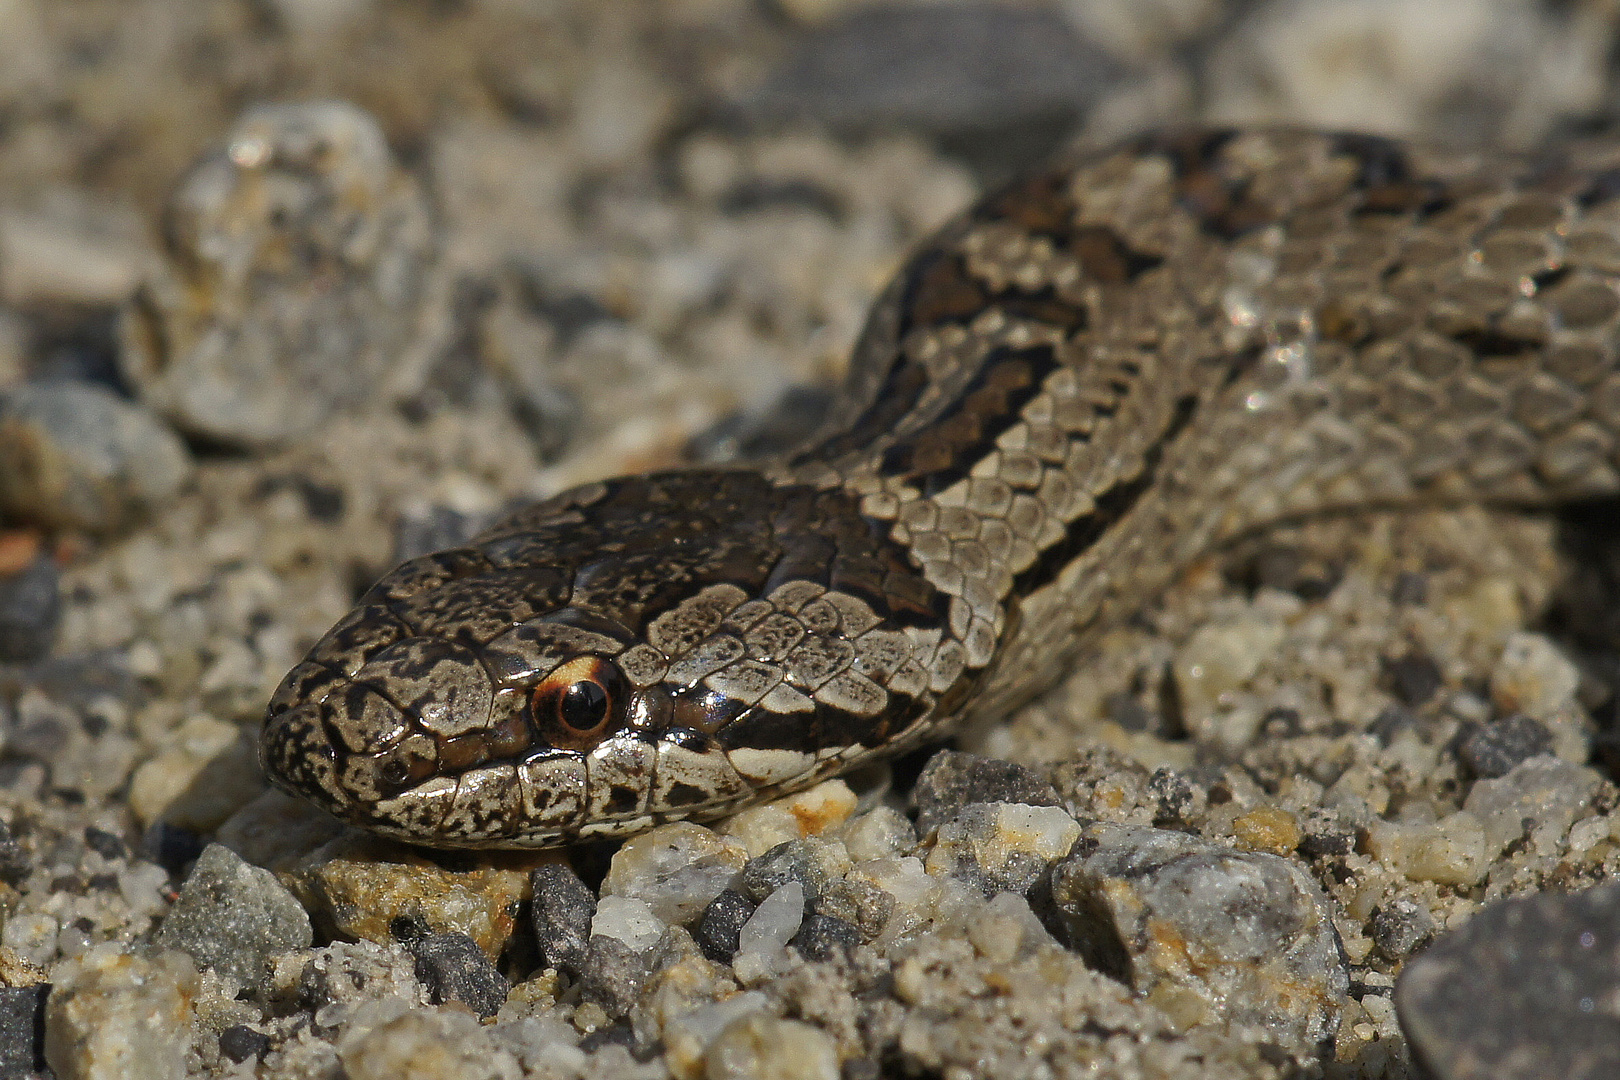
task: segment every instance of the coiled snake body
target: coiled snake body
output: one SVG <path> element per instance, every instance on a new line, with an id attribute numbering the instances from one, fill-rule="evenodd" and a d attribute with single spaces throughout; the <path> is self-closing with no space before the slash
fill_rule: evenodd
<path id="1" fill-rule="evenodd" d="M 270 704 L 261 754 L 271 780 L 367 830 L 445 848 L 547 846 L 587 837 L 625 835 L 674 818 L 714 818 L 929 739 L 960 717 L 1003 711 L 1055 682 L 1091 634 L 1132 612 L 1199 554 L 1269 520 L 1360 505 L 1486 499 L 1535 504 L 1620 489 L 1620 149 L 1573 151 L 1555 159 L 1436 154 L 1373 137 L 1292 132 L 1194 131 L 1159 135 L 1041 172 L 988 197 L 925 243 L 873 308 L 831 428 L 798 454 L 754 467 L 677 471 L 597 482 L 521 511 L 462 547 L 409 561 L 382 579 L 286 678 Z"/>

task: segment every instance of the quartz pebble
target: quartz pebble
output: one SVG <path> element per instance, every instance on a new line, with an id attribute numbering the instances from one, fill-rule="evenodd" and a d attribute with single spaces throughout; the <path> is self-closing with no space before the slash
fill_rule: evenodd
<path id="1" fill-rule="evenodd" d="M 1602 782 L 1596 771 L 1545 754 L 1525 760 L 1499 778 L 1475 781 L 1463 806 L 1481 824 L 1485 849 L 1492 857 L 1513 842 L 1528 835 L 1535 850 L 1550 853 L 1560 844 L 1579 814 L 1596 795 Z"/>
<path id="2" fill-rule="evenodd" d="M 705 1055 L 707 1080 L 838 1080 L 840 1073 L 836 1046 L 824 1031 L 800 1021 L 775 1018 L 755 1013 L 738 1018 L 728 1025 L 713 1042 Z"/>
<path id="3" fill-rule="evenodd" d="M 1396 985 L 1395 1003 L 1401 1026 L 1427 1073 L 1439 1080 L 1592 1080 L 1620 1073 L 1620 1049 L 1613 1006 L 1620 989 L 1620 885 L 1609 883 L 1575 894 L 1520 897 L 1490 903 L 1459 930 L 1445 935 L 1405 966 Z"/>
<path id="4" fill-rule="evenodd" d="M 211 844 L 202 852 L 155 939 L 157 944 L 187 953 L 201 968 L 214 971 L 239 988 L 256 989 L 265 977 L 267 960 L 274 954 L 310 946 L 314 936 L 309 919 L 303 908 L 271 872 L 248 864 L 223 845 Z"/>
<path id="5" fill-rule="evenodd" d="M 790 942 L 803 922 L 806 893 L 803 884 L 797 880 L 791 880 L 776 889 L 761 901 L 753 913 L 739 930 L 738 954 L 752 954 L 757 957 L 768 957 L 780 951 Z"/>
<path id="6" fill-rule="evenodd" d="M 620 896 L 643 900 L 663 923 L 674 925 L 685 924 L 698 918 L 713 898 L 730 885 L 749 857 L 741 844 L 723 838 L 711 830 L 690 822 L 675 822 L 627 840 L 614 855 L 602 887 L 604 896 Z"/>
<path id="7" fill-rule="evenodd" d="M 59 965 L 53 973 L 53 990 L 46 1007 L 45 1058 L 58 1080 L 170 1080 L 184 1075 L 188 1042 L 176 1034 L 188 1028 L 193 1000 L 198 992 L 198 974 L 188 956 L 168 950 L 145 958 L 109 942 Z"/>
<path id="8" fill-rule="evenodd" d="M 591 923 L 591 938 L 603 937 L 615 940 L 633 952 L 643 953 L 655 946 L 663 934 L 667 924 L 657 916 L 650 905 L 640 899 L 610 895 L 601 897 L 597 904 Z"/>
<path id="9" fill-rule="evenodd" d="M 189 174 L 173 198 L 164 269 L 149 277 L 124 321 L 121 370 L 146 403 L 189 431 L 230 446 L 266 446 L 309 431 L 337 410 L 368 398 L 409 391 L 419 379 L 428 343 L 443 312 L 431 215 L 416 182 L 396 165 L 375 119 L 346 102 L 256 106 L 241 118 L 222 146 Z"/>
<path id="10" fill-rule="evenodd" d="M 71 528 L 99 534 L 119 530 L 171 502 L 192 471 L 191 459 L 178 437 L 144 410 L 93 384 L 65 382 L 23 384 L 0 392 L 0 509 L 10 516 L 50 528 Z"/>
<path id="11" fill-rule="evenodd" d="M 1308 1048 L 1334 1037 L 1348 990 L 1348 975 L 1340 957 L 1330 909 L 1320 887 L 1294 863 L 1273 855 L 1238 852 L 1182 833 L 1100 823 L 1087 828 L 1074 854 L 1053 869 L 1052 895 L 1073 943 L 1093 963 L 1189 1024 L 1218 1019 L 1234 1026 L 1256 1026 L 1287 1047 Z"/>

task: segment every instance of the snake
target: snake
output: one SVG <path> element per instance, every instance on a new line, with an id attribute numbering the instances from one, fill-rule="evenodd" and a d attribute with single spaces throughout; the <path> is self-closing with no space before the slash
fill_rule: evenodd
<path id="1" fill-rule="evenodd" d="M 432 848 L 537 848 L 633 835 L 671 821 L 709 821 L 943 737 L 957 724 L 1002 715 L 1072 674 L 1100 633 L 1137 613 L 1197 560 L 1267 525 L 1311 515 L 1418 504 L 1543 506 L 1620 492 L 1620 146 L 1577 143 L 1535 154 L 1447 150 L 1357 133 L 1195 128 L 1146 133 L 1105 151 L 1073 152 L 990 193 L 920 244 L 874 304 L 824 426 L 802 448 L 754 462 L 673 469 L 593 482 L 517 510 L 461 546 L 404 562 L 367 591 L 275 690 L 261 734 L 261 760 L 269 781 L 365 831 Z"/>

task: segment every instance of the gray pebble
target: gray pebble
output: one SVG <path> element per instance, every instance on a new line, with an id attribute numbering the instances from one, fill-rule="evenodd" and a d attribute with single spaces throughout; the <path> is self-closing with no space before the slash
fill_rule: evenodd
<path id="1" fill-rule="evenodd" d="M 508 996 L 510 985 L 490 959 L 470 936 L 452 932 L 425 935 L 406 942 L 404 947 L 414 956 L 417 979 L 429 990 L 430 1001 L 437 1005 L 456 1000 L 467 1005 L 481 1017 L 487 1018 L 495 1015 Z"/>
<path id="2" fill-rule="evenodd" d="M 591 921 L 596 912 L 597 898 L 566 863 L 550 863 L 537 867 L 532 873 L 532 922 L 543 964 L 577 976 L 585 960 L 589 946 Z"/>
<path id="3" fill-rule="evenodd" d="M 749 897 L 728 888 L 718 894 L 705 910 L 694 937 L 706 958 L 719 963 L 729 964 L 739 947 L 739 935 L 742 928 L 753 914 L 757 905 Z"/>
<path id="4" fill-rule="evenodd" d="M 218 1041 L 220 1053 L 233 1062 L 239 1064 L 249 1060 L 262 1058 L 271 1045 L 269 1036 L 246 1025 L 239 1024 L 230 1027 L 221 1032 Z"/>
<path id="5" fill-rule="evenodd" d="M 36 1073 L 44 1069 L 44 1009 L 51 987 L 46 982 L 31 986 L 19 987 L 0 987 L 0 1078 L 7 1080 Z"/>
<path id="6" fill-rule="evenodd" d="M 44 658 L 54 645 L 61 609 L 58 572 L 53 559 L 41 555 L 19 572 L 0 581 L 0 663 L 28 664 Z"/>
<path id="7" fill-rule="evenodd" d="M 265 976 L 267 960 L 278 953 L 309 946 L 314 938 L 307 912 L 270 871 L 250 865 L 225 846 L 211 843 L 201 854 L 155 939 L 157 944 L 186 952 L 202 967 L 214 970 L 240 987 L 255 988 Z"/>
<path id="8" fill-rule="evenodd" d="M 1427 908 L 1409 899 L 1396 898 L 1375 912 L 1372 921 L 1372 938 L 1380 953 L 1390 960 L 1404 959 L 1434 934 L 1437 926 Z"/>
<path id="9" fill-rule="evenodd" d="M 740 890 L 758 904 L 789 882 L 799 882 L 807 902 L 812 902 L 824 892 L 830 883 L 848 869 L 848 859 L 840 850 L 818 836 L 783 842 L 746 863 L 740 875 Z"/>
<path id="10" fill-rule="evenodd" d="M 932 757 L 919 776 L 911 796 L 918 810 L 917 831 L 923 838 L 968 804 L 1004 802 L 1038 806 L 1061 806 L 1062 802 L 1053 786 L 1035 770 L 1015 763 L 954 751 L 942 751 Z"/>
<path id="11" fill-rule="evenodd" d="M 634 1006 L 641 992 L 653 973 L 653 959 L 650 952 L 638 951 L 616 938 L 596 934 L 591 939 L 587 956 L 580 973 L 580 989 L 584 998 L 600 1005 L 609 1015 L 617 1018 L 626 1016 Z"/>
<path id="12" fill-rule="evenodd" d="M 191 473 L 191 459 L 178 437 L 142 409 L 91 383 L 61 382 L 23 384 L 0 394 L 0 512 L 49 528 L 71 528 L 99 534 L 117 530 L 170 501 Z"/>
<path id="13" fill-rule="evenodd" d="M 1551 750 L 1553 736 L 1545 725 L 1526 715 L 1511 715 L 1473 728 L 1458 744 L 1458 757 L 1475 778 L 1493 779 L 1505 776 L 1522 762 Z"/>
<path id="14" fill-rule="evenodd" d="M 842 129 L 867 130 L 896 127 L 971 140 L 995 132 L 1004 155 L 1015 143 L 1012 136 L 1023 129 L 1059 136 L 1077 122 L 1115 79 L 1119 67 L 1054 11 L 989 3 L 953 2 L 922 6 L 878 5 L 857 7 L 849 16 L 806 35 L 743 106 L 748 113 L 763 120 L 812 120 Z"/>
<path id="15" fill-rule="evenodd" d="M 1415 1055 L 1435 1080 L 1589 1080 L 1620 1075 L 1620 1027 L 1611 1006 L 1620 996 L 1620 884 L 1608 883 L 1577 894 L 1522 897 L 1490 903 L 1460 930 L 1445 935 L 1404 967 L 1395 992 L 1397 1016 Z"/>
<path id="16" fill-rule="evenodd" d="M 864 936 L 859 928 L 842 919 L 819 914 L 811 914 L 803 922 L 789 944 L 808 960 L 817 961 L 828 961 L 847 954 L 863 942 Z"/>

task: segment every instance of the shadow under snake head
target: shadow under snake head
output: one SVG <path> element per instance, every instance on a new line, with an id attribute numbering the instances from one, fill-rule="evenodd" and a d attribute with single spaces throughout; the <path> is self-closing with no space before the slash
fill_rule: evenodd
<path id="1" fill-rule="evenodd" d="M 844 493 L 774 483 L 751 471 L 707 470 L 649 475 L 589 485 L 523 511 L 459 548 L 408 561 L 379 581 L 285 679 L 271 701 L 260 754 L 272 782 L 363 828 L 413 842 L 446 847 L 550 846 L 588 837 L 625 835 L 676 818 L 712 818 L 807 785 L 877 751 L 904 745 L 952 686 L 937 685 L 941 649 L 951 650 L 942 599 Z"/>

